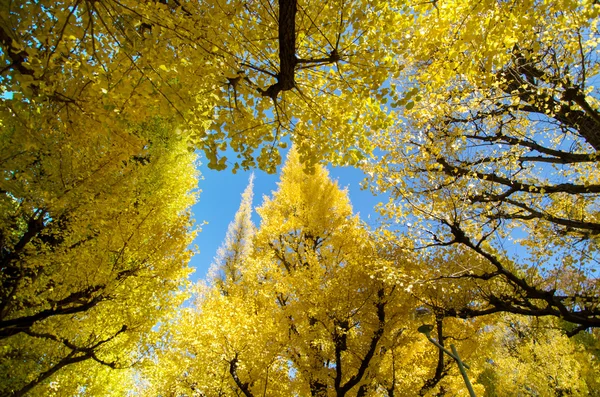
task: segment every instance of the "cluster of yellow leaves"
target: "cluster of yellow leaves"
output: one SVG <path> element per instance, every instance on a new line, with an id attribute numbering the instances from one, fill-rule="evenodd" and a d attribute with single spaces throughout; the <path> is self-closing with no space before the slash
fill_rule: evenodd
<path id="1" fill-rule="evenodd" d="M 95 1 L 65 0 L 57 1 L 6 2 L 0 9 L 2 23 L 0 63 L 4 68 L 0 77 L 0 91 L 17 99 L 13 107 L 14 114 L 25 119 L 28 112 L 50 110 L 63 124 L 73 118 L 83 118 L 94 128 L 112 128 L 117 119 L 139 122 L 149 115 L 174 116 L 190 134 L 195 147 L 205 151 L 211 168 L 226 168 L 226 158 L 220 155 L 229 146 L 240 155 L 233 167 L 259 167 L 272 172 L 279 161 L 278 148 L 286 145 L 288 135 L 304 157 L 312 163 L 322 160 L 352 163 L 371 150 L 370 133 L 391 124 L 385 106 L 384 83 L 398 68 L 392 53 L 400 44 L 397 30 L 389 30 L 386 26 L 407 23 L 399 14 L 402 5 L 392 5 L 384 1 L 299 1 L 296 5 L 293 51 L 295 58 L 293 87 L 270 97 L 266 93 L 280 78 L 280 49 L 287 44 L 279 41 L 278 0 L 248 4 L 243 1 L 216 1 L 198 3 L 194 1 Z M 355 156 L 343 156 L 348 149 L 354 149 Z"/>
<path id="2" fill-rule="evenodd" d="M 0 318 L 0 354 L 2 361 L 0 388 L 4 394 L 20 395 L 31 389 L 30 394 L 47 395 L 54 386 L 63 394 L 74 394 L 83 383 L 91 389 L 103 385 L 103 377 L 92 382 L 86 373 L 109 374 L 101 366 L 126 368 L 136 361 L 139 342 L 153 337 L 150 330 L 159 319 L 183 300 L 179 289 L 184 286 L 188 275 L 189 245 L 193 236 L 188 210 L 195 198 L 191 191 L 196 185 L 195 155 L 189 151 L 186 136 L 172 130 L 172 125 L 159 119 L 114 130 L 88 131 L 73 123 L 65 134 L 62 129 L 38 129 L 36 134 L 5 110 L 0 141 L 1 178 L 0 183 L 0 239 L 2 246 L 2 274 Z M 106 382 L 107 391 L 116 384 Z M 123 388 L 116 387 L 115 396 Z"/>
<path id="3" fill-rule="evenodd" d="M 482 369 L 479 381 L 486 385 L 486 395 L 495 396 L 536 395 L 559 395 L 596 396 L 600 394 L 597 375 L 600 363 L 596 354 L 598 341 L 596 332 L 585 333 L 569 339 L 561 330 L 557 320 L 551 319 L 534 319 L 511 315 L 500 316 L 498 325 L 489 325 L 487 334 L 482 343 L 491 354 L 480 356 L 483 360 L 478 363 Z"/>
<path id="4" fill-rule="evenodd" d="M 373 190 L 391 192 L 389 202 L 380 207 L 383 214 L 408 234 L 412 245 L 418 247 L 463 244 L 496 259 L 510 272 L 541 291 L 560 290 L 579 304 L 578 296 L 597 297 L 584 305 L 597 314 L 598 280 L 597 276 L 599 215 L 598 128 L 598 89 L 595 85 L 598 75 L 599 5 L 591 1 L 556 0 L 539 2 L 457 1 L 425 2 L 416 8 L 405 58 L 406 66 L 397 83 L 406 93 L 397 101 L 399 124 L 379 135 L 377 143 L 381 156 L 366 167 Z M 464 266 L 479 275 L 485 269 L 472 261 Z"/>
<path id="5" fill-rule="evenodd" d="M 539 362 L 525 351 L 511 351 L 503 340 L 526 346 L 529 340 L 513 336 L 507 329 L 513 319 L 498 317 L 474 320 L 442 319 L 426 307 L 436 307 L 440 301 L 454 302 L 459 306 L 469 299 L 468 288 L 473 288 L 473 283 L 457 282 L 435 287 L 423 280 L 409 289 L 405 283 L 428 264 L 419 258 L 408 259 L 409 254 L 382 248 L 353 214 L 346 193 L 330 180 L 322 167 L 316 167 L 312 175 L 306 174 L 296 152 L 292 150 L 283 171 L 278 190 L 257 210 L 263 219 L 247 250 L 223 250 L 221 266 L 234 257 L 240 278 L 217 277 L 218 283 L 196 285 L 196 301 L 164 325 L 165 336 L 162 346 L 154 351 L 154 356 L 137 375 L 140 395 L 244 395 L 248 396 L 341 395 L 385 396 L 398 395 L 433 395 L 443 392 L 455 395 L 466 395 L 466 388 L 454 362 L 447 357 L 438 365 L 438 350 L 416 330 L 423 323 L 439 323 L 443 344 L 454 343 L 471 368 L 469 375 L 478 394 L 498 395 L 499 385 L 511 385 L 506 390 L 525 390 L 530 386 L 527 379 L 510 377 L 513 365 L 508 358 L 522 361 L 523 371 L 535 372 Z M 562 371 L 582 375 L 577 386 L 564 386 L 574 392 L 593 388 L 594 359 L 582 346 L 556 332 L 539 332 L 542 338 L 559 338 L 569 352 L 578 350 L 587 363 L 581 365 L 573 358 Z M 249 193 L 247 189 L 229 236 L 244 235 Z M 442 263 L 459 268 L 470 252 L 464 252 L 438 259 Z M 394 268 L 406 278 L 385 279 L 386 269 Z M 565 354 L 553 350 L 547 352 L 557 364 Z M 225 248 L 236 246 L 237 239 L 228 239 Z M 441 366 L 439 378 L 435 374 L 437 365 Z"/>

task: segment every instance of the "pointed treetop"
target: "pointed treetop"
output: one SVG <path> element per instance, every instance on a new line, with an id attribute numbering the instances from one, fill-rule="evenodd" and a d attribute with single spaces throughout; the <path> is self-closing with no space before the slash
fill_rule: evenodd
<path id="1" fill-rule="evenodd" d="M 271 227 L 283 230 L 295 229 L 297 225 L 302 225 L 304 229 L 316 231 L 320 234 L 333 232 L 352 216 L 352 207 L 346 190 L 340 188 L 337 182 L 330 179 L 328 172 L 323 166 L 318 165 L 308 173 L 293 146 L 289 152 L 281 172 L 281 176 L 277 191 L 273 192 L 272 199 L 265 197 L 262 206 L 257 210 L 262 219 L 261 228 Z"/>
<path id="2" fill-rule="evenodd" d="M 253 187 L 254 173 L 251 173 L 248 184 L 241 196 L 241 202 L 232 222 L 229 224 L 224 242 L 222 244 L 218 250 L 213 267 L 213 271 L 217 274 L 212 278 L 223 288 L 228 284 L 235 284 L 240 280 L 245 259 L 249 256 L 252 251 L 252 239 L 255 233 L 255 227 L 251 219 L 252 213 Z"/>

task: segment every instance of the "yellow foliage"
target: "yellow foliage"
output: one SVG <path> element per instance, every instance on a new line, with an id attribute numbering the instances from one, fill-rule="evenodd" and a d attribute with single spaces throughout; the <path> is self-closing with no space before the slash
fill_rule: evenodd
<path id="1" fill-rule="evenodd" d="M 0 328 L 0 354 L 2 358 L 1 391 L 17 395 L 31 389 L 31 393 L 46 395 L 52 386 L 73 390 L 83 383 L 92 390 L 98 386 L 84 375 L 88 371 L 107 374 L 99 365 L 124 369 L 135 363 L 139 342 L 150 343 L 153 336 L 149 331 L 159 319 L 183 300 L 182 288 L 190 271 L 187 265 L 190 252 L 186 249 L 193 237 L 188 210 L 195 198 L 191 192 L 197 181 L 193 153 L 189 152 L 186 137 L 174 132 L 169 124 L 159 119 L 113 131 L 103 130 L 86 135 L 83 130 L 73 128 L 68 135 L 59 130 L 42 130 L 36 135 L 31 134 L 13 117 L 4 120 L 3 138 L 0 143 L 2 163 L 0 232 L 2 247 L 2 298 Z M 53 380 L 57 370 L 62 380 Z M 80 373 L 77 368 L 89 368 Z"/>
<path id="2" fill-rule="evenodd" d="M 583 326 L 598 326 L 600 285 L 597 275 L 600 190 L 597 153 L 600 148 L 597 78 L 600 68 L 597 57 L 600 7 L 592 1 L 510 1 L 450 1 L 422 2 L 409 17 L 415 21 L 407 34 L 410 38 L 398 82 L 402 95 L 395 105 L 402 122 L 378 135 L 377 144 L 381 156 L 366 166 L 374 191 L 390 193 L 389 203 L 380 207 L 382 214 L 399 225 L 389 226 L 405 234 L 397 244 L 407 241 L 414 247 L 430 247 L 434 253 L 466 249 L 472 251 L 478 259 L 467 259 L 461 269 L 439 268 L 434 276 L 472 278 L 481 287 L 475 305 L 448 314 L 468 317 L 495 311 L 552 315 Z"/>
<path id="3" fill-rule="evenodd" d="M 397 14 L 402 5 L 390 5 L 387 1 L 355 0 L 351 2 L 328 1 L 315 6 L 309 1 L 294 1 L 279 24 L 279 1 L 256 2 L 251 5 L 244 1 L 142 1 L 132 0 L 112 1 L 43 0 L 4 3 L 0 9 L 2 20 L 0 35 L 1 92 L 12 95 L 20 103 L 13 106 L 13 113 L 24 120 L 31 111 L 52 112 L 64 123 L 79 117 L 104 128 L 113 128 L 117 118 L 138 122 L 149 116 L 177 117 L 183 128 L 190 131 L 195 147 L 205 151 L 210 167 L 221 170 L 226 167 L 224 152 L 228 146 L 241 155 L 233 169 L 258 166 L 273 173 L 280 159 L 278 151 L 291 137 L 304 157 L 312 163 L 323 160 L 352 164 L 373 148 L 363 126 L 368 124 L 373 132 L 391 123 L 385 106 L 384 81 L 397 69 L 392 53 L 400 44 L 398 31 L 386 29 L 392 24 L 399 28 L 404 21 Z M 281 60 L 287 50 L 288 64 Z M 350 148 L 354 156 L 343 155 Z"/>

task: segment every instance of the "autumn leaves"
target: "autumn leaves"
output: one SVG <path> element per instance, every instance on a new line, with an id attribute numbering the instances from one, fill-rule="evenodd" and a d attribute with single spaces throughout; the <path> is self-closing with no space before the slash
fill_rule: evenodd
<path id="1" fill-rule="evenodd" d="M 600 319 L 598 256 L 600 174 L 598 170 L 598 5 L 593 1 L 554 0 L 541 2 L 443 1 L 410 3 L 382 1 L 219 1 L 5 1 L 0 8 L 0 167 L 1 320 L 2 394 L 76 394 L 80 384 L 91 394 L 122 395 L 131 390 L 147 390 L 138 383 L 140 373 L 112 372 L 112 368 L 138 367 L 145 357 L 165 362 L 164 368 L 148 370 L 149 390 L 178 393 L 282 395 L 460 393 L 461 380 L 416 332 L 415 308 L 428 307 L 440 339 L 457 337 L 460 353 L 469 357 L 477 391 L 500 394 L 497 384 L 514 395 L 535 388 L 538 395 L 597 390 L 589 374 L 597 364 L 590 357 Z M 189 209 L 196 180 L 193 151 L 202 150 L 211 168 L 259 168 L 272 172 L 280 161 L 279 149 L 293 143 L 297 152 L 281 178 L 285 186 L 260 209 L 264 222 L 252 238 L 227 237 L 219 276 L 201 293 L 196 309 L 173 314 L 185 291 L 190 233 Z M 352 216 L 345 196 L 325 177 L 318 162 L 359 166 L 370 175 L 366 185 L 376 193 L 389 192 L 389 201 L 379 207 L 385 220 L 372 232 Z M 509 370 L 518 362 L 532 380 L 538 363 L 556 363 L 527 389 Z M 569 362 L 569 382 L 554 372 L 559 362 Z M 556 362 L 542 352 L 556 339 Z M 165 335 L 152 328 L 160 318 L 169 333 Z M 196 366 L 203 361 L 215 363 L 213 372 Z M 299 163 L 317 175 L 307 177 Z M 222 156 L 232 148 L 236 158 Z"/>

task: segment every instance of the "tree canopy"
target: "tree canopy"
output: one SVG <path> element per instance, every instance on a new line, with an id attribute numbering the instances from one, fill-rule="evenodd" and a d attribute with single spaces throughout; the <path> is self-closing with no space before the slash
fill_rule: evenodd
<path id="1" fill-rule="evenodd" d="M 469 366 L 473 384 L 479 395 L 507 396 L 522 393 L 549 395 L 564 393 L 575 395 L 593 394 L 597 389 L 596 371 L 600 368 L 597 355 L 597 333 L 568 337 L 557 319 L 542 319 L 506 314 L 466 320 L 448 317 L 438 303 L 452 301 L 458 305 L 469 299 L 470 293 L 451 291 L 452 285 L 427 284 L 423 287 L 412 287 L 412 279 L 428 264 L 409 252 L 388 247 L 353 214 L 346 193 L 330 180 L 325 170 L 318 165 L 312 174 L 306 173 L 293 148 L 282 170 L 278 188 L 257 210 L 262 220 L 254 235 L 248 231 L 252 179 L 242 195 L 242 202 L 218 256 L 212 278 L 196 285 L 196 302 L 163 326 L 167 337 L 163 348 L 156 351 L 152 364 L 141 371 L 142 395 L 297 396 L 332 396 L 465 395 L 467 391 L 456 365 L 419 333 L 419 324 L 432 323 L 433 336 L 443 345 L 456 344 Z M 445 257 L 448 266 L 459 266 L 462 260 L 473 254 L 467 251 L 463 256 Z"/>
<path id="2" fill-rule="evenodd" d="M 453 360 L 430 342 L 456 346 L 467 363 L 477 395 L 586 395 L 597 391 L 598 333 L 600 326 L 599 238 L 600 58 L 599 3 L 595 0 L 436 0 L 432 1 L 326 0 L 206 0 L 6 0 L 0 6 L 0 394 L 7 395 L 186 395 L 425 395 L 464 394 L 466 390 Z M 252 180 L 217 257 L 211 280 L 189 287 L 189 245 L 195 234 L 188 210 L 195 200 L 197 152 L 203 154 L 210 168 L 277 170 L 282 150 L 293 143 L 278 190 L 259 207 L 260 226 L 252 224 Z M 387 195 L 378 208 L 385 219 L 372 231 L 354 216 L 346 193 L 330 180 L 322 164 L 353 165 L 366 171 L 365 187 Z M 425 322 L 435 341 L 416 332 Z M 195 304 L 180 306 L 190 292 Z"/>
<path id="3" fill-rule="evenodd" d="M 352 212 L 347 194 L 329 179 L 325 169 L 317 167 L 312 175 L 306 173 L 293 148 L 283 168 L 278 190 L 257 209 L 262 221 L 244 255 L 218 256 L 219 266 L 211 283 L 198 286 L 196 304 L 165 326 L 170 336 L 167 348 L 157 353 L 157 363 L 146 372 L 148 387 L 143 393 L 150 395 L 174 394 L 181 395 L 196 393 L 201 395 L 364 396 L 403 394 L 412 394 L 425 387 L 423 378 L 434 376 L 438 355 L 417 332 L 418 321 L 413 314 L 417 301 L 394 281 L 386 279 L 385 266 L 394 266 L 392 261 L 383 257 L 372 235 Z M 239 240 L 230 238 L 244 227 L 250 194 L 246 189 L 235 222 L 231 224 L 222 252 L 234 252 Z M 446 369 L 444 385 L 460 385 L 460 374 Z M 461 320 L 446 320 L 447 332 L 459 332 Z M 237 277 L 222 277 L 229 274 L 234 261 Z M 419 360 L 417 372 L 411 362 L 411 358 Z M 404 267 L 399 261 L 395 266 Z"/>
<path id="4" fill-rule="evenodd" d="M 382 85 L 396 68 L 392 50 L 396 46 L 399 32 L 388 31 L 382 22 L 400 24 L 398 10 L 387 1 L 349 1 L 299 2 L 291 0 L 257 2 L 250 5 L 243 1 L 198 2 L 186 0 L 153 1 L 115 0 L 91 1 L 74 0 L 5 2 L 0 13 L 3 22 L 0 30 L 1 84 L 5 91 L 25 100 L 13 103 L 12 111 L 19 115 L 33 106 L 57 114 L 59 120 L 82 119 L 93 128 L 104 124 L 108 129 L 119 119 L 135 121 L 150 115 L 174 115 L 191 134 L 195 147 L 204 151 L 212 168 L 225 169 L 227 158 L 219 154 L 229 147 L 239 155 L 233 167 L 258 167 L 273 172 L 280 160 L 279 151 L 290 139 L 296 143 L 303 158 L 318 161 L 356 162 L 361 154 L 370 150 L 370 139 L 362 126 L 369 125 L 373 130 L 389 124 L 389 116 L 378 100 L 388 91 Z"/>
<path id="5" fill-rule="evenodd" d="M 92 136 L 66 135 L 61 131 L 45 130 L 30 138 L 38 144 L 32 147 L 16 117 L 4 118 L 0 151 L 2 162 L 1 198 L 2 214 L 0 234 L 2 269 L 1 277 L 0 338 L 2 365 L 0 388 L 5 395 L 22 395 L 31 390 L 40 395 L 47 395 L 49 382 L 44 382 L 64 367 L 73 367 L 69 372 L 61 371 L 61 391 L 76 390 L 78 379 L 96 366 L 127 368 L 137 360 L 138 343 L 152 338 L 150 330 L 158 320 L 183 301 L 177 290 L 184 286 L 188 273 L 189 245 L 193 236 L 187 209 L 194 199 L 190 192 L 196 185 L 196 172 L 185 136 L 175 133 L 167 123 L 157 120 L 114 133 L 100 130 Z M 126 137 L 134 146 L 123 144 Z"/>
<path id="6" fill-rule="evenodd" d="M 412 224 L 409 231 L 417 246 L 473 250 L 478 258 L 449 271 L 438 268 L 434 278 L 470 279 L 482 290 L 477 299 L 467 307 L 448 309 L 448 314 L 468 317 L 501 311 L 538 316 L 554 316 L 563 318 L 583 329 L 600 324 L 598 269 L 598 133 L 600 126 L 596 81 L 598 73 L 598 5 L 591 2 L 526 2 L 518 6 L 508 2 L 443 2 L 433 11 L 420 14 L 413 30 L 412 68 L 406 70 L 402 84 L 410 88 L 402 102 L 407 105 L 401 113 L 404 122 L 395 127 L 395 133 L 383 132 L 379 145 L 386 153 L 369 169 L 378 189 L 392 192 L 392 200 L 383 210 L 389 217 Z"/>

